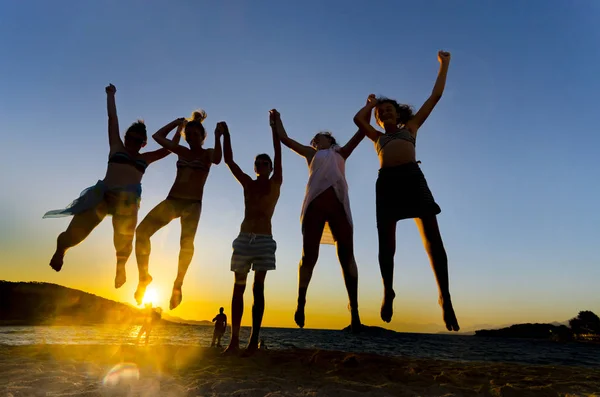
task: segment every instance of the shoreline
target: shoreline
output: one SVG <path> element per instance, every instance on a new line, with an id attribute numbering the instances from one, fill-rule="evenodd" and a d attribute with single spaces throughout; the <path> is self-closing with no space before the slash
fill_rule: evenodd
<path id="1" fill-rule="evenodd" d="M 237 396 L 394 396 L 410 395 L 431 396 L 505 396 L 514 395 L 541 396 L 558 395 L 597 396 L 600 389 L 600 369 L 562 366 L 439 360 L 408 357 L 392 357 L 376 354 L 304 349 L 258 351 L 255 356 L 248 358 L 221 355 L 219 348 L 167 345 L 145 346 L 117 345 L 32 345 L 16 346 L 0 345 L 0 394 L 5 395 L 21 396 L 37 394 L 33 391 L 39 389 L 58 394 L 67 393 L 94 395 L 122 395 L 125 388 L 134 394 L 184 396 L 190 395 Z"/>

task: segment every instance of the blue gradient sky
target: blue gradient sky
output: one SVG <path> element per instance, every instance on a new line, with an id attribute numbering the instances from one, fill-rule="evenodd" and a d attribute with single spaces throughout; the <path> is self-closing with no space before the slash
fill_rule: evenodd
<path id="1" fill-rule="evenodd" d="M 419 107 L 429 94 L 437 73 L 436 53 L 440 48 L 453 52 L 445 96 L 420 132 L 417 148 L 423 169 L 442 211 L 439 220 L 450 261 L 451 290 L 462 328 L 488 324 L 564 320 L 585 309 L 600 311 L 600 255 L 597 251 L 600 192 L 597 186 L 600 167 L 597 101 L 600 64 L 600 4 L 591 0 L 574 2 L 536 0 L 525 2 L 374 2 L 343 1 L 265 2 L 85 2 L 1 2 L 0 7 L 0 130 L 5 143 L 0 147 L 3 188 L 0 197 L 0 279 L 50 281 L 131 303 L 137 275 L 134 257 L 128 263 L 129 282 L 120 290 L 113 290 L 114 258 L 110 220 L 100 225 L 85 242 L 68 253 L 63 271 L 57 275 L 47 266 L 58 235 L 70 220 L 41 220 L 44 211 L 62 207 L 104 175 L 108 151 L 104 86 L 115 83 L 121 131 L 137 118 L 145 118 L 150 134 L 174 118 L 188 116 L 197 106 L 206 109 L 211 133 L 217 120 L 229 122 L 236 160 L 246 172 L 251 172 L 253 155 L 272 149 L 267 110 L 278 108 L 290 136 L 307 143 L 317 130 L 328 129 L 343 143 L 356 131 L 351 118 L 372 91 Z M 219 305 L 229 306 L 233 277 L 229 270 L 230 249 L 243 215 L 242 189 L 224 164 L 212 169 L 206 188 L 194 259 L 184 286 L 184 304 L 170 314 L 191 318 L 211 318 Z M 299 215 L 307 177 L 305 161 L 284 147 L 284 185 L 273 223 L 278 247 L 278 270 L 268 275 L 266 325 L 293 326 L 297 264 L 301 250 Z M 378 163 L 372 144 L 365 141 L 346 163 L 354 219 L 362 314 L 367 324 L 382 325 L 378 315 L 382 290 L 377 260 L 374 195 Z M 399 223 L 395 283 L 398 294 L 393 329 L 433 331 L 442 330 L 434 280 L 413 221 Z M 324 246 L 309 292 L 307 327 L 331 327 L 347 325 L 346 294 L 333 247 Z M 175 275 L 180 226 L 177 220 L 155 235 L 150 267 L 164 303 Z M 167 194 L 175 175 L 175 155 L 149 167 L 143 182 L 144 191 L 140 219 Z"/>

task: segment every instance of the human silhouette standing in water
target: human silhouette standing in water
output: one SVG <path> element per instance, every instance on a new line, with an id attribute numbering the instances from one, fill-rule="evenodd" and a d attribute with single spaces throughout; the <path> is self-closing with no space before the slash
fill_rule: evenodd
<path id="1" fill-rule="evenodd" d="M 306 159 L 309 169 L 309 176 L 301 216 L 303 243 L 302 256 L 299 267 L 298 300 L 294 320 L 301 329 L 305 324 L 305 310 L 307 290 L 319 255 L 320 244 L 335 244 L 349 298 L 349 307 L 351 314 L 351 326 L 354 333 L 362 328 L 358 309 L 358 271 L 354 255 L 353 238 L 353 225 L 348 192 L 348 186 L 345 176 L 345 161 L 364 138 L 365 134 L 359 130 L 343 147 L 338 145 L 335 138 L 328 132 L 321 132 L 315 135 L 309 146 L 302 145 L 289 137 L 280 121 L 277 129 L 281 142 L 292 150 Z"/>
<path id="2" fill-rule="evenodd" d="M 449 288 L 447 256 L 442 240 L 436 216 L 442 211 L 434 199 L 416 159 L 415 145 L 418 130 L 428 117 L 443 94 L 451 53 L 440 51 L 437 56 L 441 66 L 432 93 L 415 115 L 408 105 L 399 104 L 394 100 L 384 98 L 378 99 L 372 93 L 369 97 L 367 104 L 355 115 L 354 122 L 374 143 L 380 162 L 380 168 L 376 186 L 376 208 L 379 245 L 379 261 L 384 287 L 384 297 L 381 309 L 381 318 L 386 322 L 390 322 L 393 315 L 393 302 L 395 295 L 393 287 L 394 258 L 396 246 L 396 225 L 399 220 L 414 218 L 417 224 L 437 281 L 439 292 L 439 303 L 442 309 L 444 322 L 448 331 L 459 331 L 459 325 L 452 306 Z M 375 109 L 376 122 L 386 131 L 382 133 L 371 126 L 368 120 L 373 109 Z"/>
<path id="3" fill-rule="evenodd" d="M 81 243 L 102 220 L 107 215 L 112 215 L 114 234 L 114 244 L 116 252 L 116 267 L 115 288 L 121 287 L 126 281 L 125 265 L 131 253 L 141 195 L 141 181 L 148 165 L 165 157 L 171 152 L 163 148 L 151 152 L 139 153 L 147 141 L 146 127 L 142 120 L 134 123 L 126 130 L 124 142 L 120 137 L 115 98 L 116 88 L 111 84 L 105 88 L 107 97 L 109 155 L 105 178 L 82 192 L 79 198 L 74 201 L 65 209 L 49 211 L 42 218 L 73 216 L 67 230 L 58 236 L 56 250 L 49 264 L 57 273 L 62 269 L 64 257 L 67 250 Z M 172 141 L 178 142 L 180 138 L 179 130 Z"/>
<path id="4" fill-rule="evenodd" d="M 140 339 L 145 332 L 145 344 L 148 345 L 150 335 L 152 331 L 155 322 L 159 322 L 162 316 L 160 308 L 153 308 L 151 303 L 146 303 L 144 311 L 145 312 L 144 321 L 141 327 L 136 340 L 136 344 L 139 344 Z"/>
<path id="5" fill-rule="evenodd" d="M 215 341 L 217 347 L 221 347 L 221 339 L 224 334 L 226 330 L 227 324 L 227 317 L 224 313 L 224 309 L 225 308 L 221 307 L 218 314 L 212 320 L 215 324 L 211 346 L 211 347 L 215 347 Z"/>
<path id="6" fill-rule="evenodd" d="M 273 239 L 271 220 L 280 195 L 280 191 L 283 179 L 282 173 L 281 146 L 276 130 L 281 123 L 278 112 L 273 109 L 270 113 L 270 123 L 272 132 L 274 151 L 274 163 L 266 153 L 257 155 L 254 162 L 254 169 L 257 177 L 255 180 L 243 172 L 233 159 L 230 135 L 226 124 L 222 123 L 224 142 L 224 155 L 225 161 L 232 173 L 242 186 L 244 192 L 245 214 L 238 237 L 232 243 L 233 251 L 231 262 L 231 269 L 234 273 L 234 286 L 232 300 L 232 312 L 231 339 L 225 353 L 236 353 L 239 349 L 239 335 L 244 306 L 243 296 L 249 271 L 255 270 L 253 289 L 254 300 L 252 308 L 252 331 L 244 356 L 252 355 L 259 347 L 259 335 L 265 307 L 264 288 L 264 283 L 267 272 L 276 268 L 276 243 Z"/>
<path id="7" fill-rule="evenodd" d="M 194 253 L 194 241 L 200 217 L 204 187 L 212 164 L 220 164 L 222 154 L 219 129 L 215 129 L 215 149 L 204 149 L 202 146 L 206 137 L 206 132 L 202 122 L 206 117 L 206 113 L 202 111 L 195 111 L 190 122 L 183 118 L 177 119 L 164 126 L 153 135 L 155 141 L 168 150 L 178 155 L 176 179 L 166 199 L 151 210 L 136 229 L 136 256 L 139 274 L 139 283 L 134 295 L 137 303 L 141 305 L 147 285 L 153 280 L 148 271 L 151 246 L 150 238 L 160 229 L 176 218 L 180 218 L 181 224 L 180 250 L 177 276 L 174 283 L 170 300 L 170 310 L 175 309 L 182 301 L 182 284 Z M 184 136 L 189 145 L 189 148 L 167 138 L 168 133 L 177 126 L 184 126 Z"/>

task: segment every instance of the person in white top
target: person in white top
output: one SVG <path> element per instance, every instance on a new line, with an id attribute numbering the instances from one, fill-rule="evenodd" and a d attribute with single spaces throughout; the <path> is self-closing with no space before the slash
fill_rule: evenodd
<path id="1" fill-rule="evenodd" d="M 319 132 L 312 140 L 310 146 L 303 145 L 288 137 L 281 121 L 277 125 L 277 131 L 282 143 L 306 159 L 309 169 L 309 178 L 301 214 L 301 220 L 303 239 L 303 249 L 299 269 L 298 303 L 294 318 L 297 325 L 302 329 L 305 324 L 305 309 L 307 289 L 311 279 L 314 267 L 318 259 L 320 244 L 331 244 L 336 246 L 338 256 L 343 272 L 345 283 L 349 298 L 349 306 L 351 313 L 351 326 L 353 331 L 358 331 L 361 327 L 358 309 L 358 272 L 354 256 L 353 241 L 353 226 L 348 194 L 348 187 L 345 176 L 345 161 L 366 135 L 359 130 L 342 148 L 337 144 L 335 138 L 328 132 Z"/>

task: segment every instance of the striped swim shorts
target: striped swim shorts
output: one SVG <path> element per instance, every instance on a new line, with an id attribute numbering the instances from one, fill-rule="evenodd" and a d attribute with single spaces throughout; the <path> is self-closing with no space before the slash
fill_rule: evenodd
<path id="1" fill-rule="evenodd" d="M 267 271 L 276 269 L 276 259 L 275 254 L 277 246 L 271 235 L 267 235 L 244 233 L 240 233 L 238 237 L 232 243 L 233 252 L 231 260 L 231 271 L 243 273 L 248 273 L 251 269 L 255 271 Z"/>

